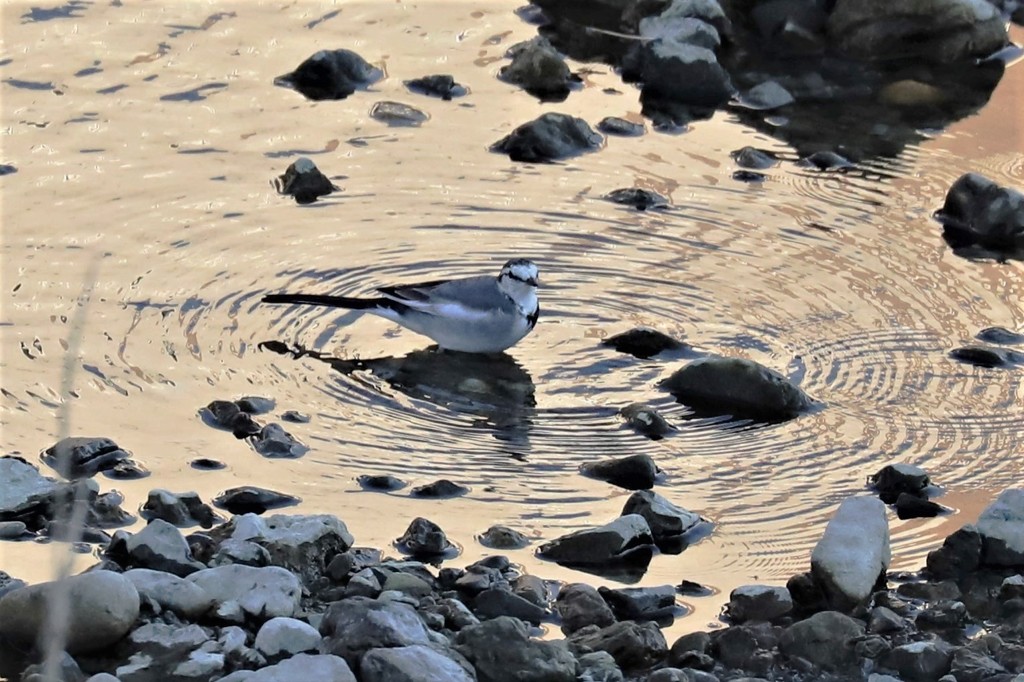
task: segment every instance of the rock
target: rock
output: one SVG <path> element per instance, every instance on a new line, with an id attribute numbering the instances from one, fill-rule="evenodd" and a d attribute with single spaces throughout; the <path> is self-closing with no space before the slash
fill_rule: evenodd
<path id="1" fill-rule="evenodd" d="M 355 667 L 363 655 L 372 649 L 432 644 L 430 634 L 417 612 L 407 604 L 395 601 L 385 601 L 356 596 L 332 603 L 321 621 L 320 631 L 324 638 L 321 650 L 343 657 Z"/>
<path id="2" fill-rule="evenodd" d="M 586 680 L 594 682 L 624 682 L 625 678 L 614 659 L 611 655 L 603 651 L 597 651 L 582 655 L 577 658 L 579 671 L 579 680 Z"/>
<path id="3" fill-rule="evenodd" d="M 778 163 L 778 157 L 772 152 L 755 148 L 750 146 L 747 146 L 732 152 L 730 155 L 738 166 L 748 169 L 763 170 L 776 166 Z"/>
<path id="4" fill-rule="evenodd" d="M 950 668 L 951 674 L 955 676 L 957 680 L 982 680 L 997 679 L 1008 672 L 1006 668 L 1001 665 L 991 657 L 966 647 L 955 650 Z"/>
<path id="5" fill-rule="evenodd" d="M 545 609 L 529 601 L 523 597 L 506 590 L 491 588 L 480 592 L 476 597 L 473 603 L 473 613 L 483 620 L 491 619 L 501 616 L 509 616 L 538 626 L 547 614 Z"/>
<path id="6" fill-rule="evenodd" d="M 878 606 L 871 610 L 867 631 L 874 634 L 883 634 L 897 632 L 901 631 L 907 627 L 907 622 L 900 616 L 887 607 L 882 606 Z"/>
<path id="7" fill-rule="evenodd" d="M 717 632 L 712 637 L 712 649 L 720 662 L 727 668 L 748 670 L 753 671 L 759 669 L 758 654 L 758 642 L 749 626 L 737 625 Z"/>
<path id="8" fill-rule="evenodd" d="M 327 655 L 298 654 L 273 665 L 255 671 L 241 670 L 221 678 L 219 682 L 294 682 L 301 680 L 312 682 L 356 682 L 356 678 L 345 660 L 337 656 Z"/>
<path id="9" fill-rule="evenodd" d="M 512 161 L 528 162 L 547 162 L 567 158 L 598 149 L 603 144 L 603 138 L 581 119 L 560 113 L 548 112 L 535 119 L 516 128 L 512 133 L 491 146 L 491 151 L 508 154 Z"/>
<path id="10" fill-rule="evenodd" d="M 478 536 L 478 540 L 483 546 L 494 549 L 519 549 L 527 546 L 532 541 L 520 532 L 505 526 L 497 525 L 493 525 L 482 534 Z"/>
<path id="11" fill-rule="evenodd" d="M 931 484 L 928 474 L 919 467 L 903 463 L 886 465 L 886 466 L 868 478 L 868 484 L 877 491 L 882 501 L 887 504 L 894 504 L 902 492 L 918 497 L 926 497 L 925 488 Z"/>
<path id="12" fill-rule="evenodd" d="M 407 484 L 397 477 L 390 475 L 360 475 L 356 479 L 360 486 L 367 490 L 382 491 L 394 491 L 404 488 Z"/>
<path id="13" fill-rule="evenodd" d="M 884 667 L 893 670 L 903 679 L 910 681 L 936 680 L 949 672 L 952 659 L 951 647 L 942 642 L 924 641 L 919 641 L 894 647 L 889 653 L 882 658 L 881 663 Z"/>
<path id="14" fill-rule="evenodd" d="M 250 513 L 261 514 L 268 510 L 295 505 L 301 502 L 300 498 L 271 490 L 252 486 L 243 486 L 229 489 L 214 499 L 212 504 L 233 514 L 245 514 Z"/>
<path id="15" fill-rule="evenodd" d="M 647 522 L 656 544 L 663 549 L 677 547 L 683 535 L 701 523 L 703 519 L 698 515 L 675 505 L 660 495 L 650 490 L 641 490 L 632 494 L 623 507 L 622 515 L 637 514 L 643 517 Z"/>
<path id="16" fill-rule="evenodd" d="M 963 628 L 967 615 L 967 610 L 965 604 L 959 601 L 949 600 L 941 600 L 919 612 L 914 620 L 915 625 L 921 630 L 947 630 Z"/>
<path id="17" fill-rule="evenodd" d="M 577 531 L 558 538 L 541 546 L 537 552 L 539 556 L 570 567 L 610 568 L 620 564 L 631 564 L 640 566 L 645 570 L 653 553 L 653 539 L 650 529 L 642 515 L 632 514 L 622 516 L 603 526 Z"/>
<path id="18" fill-rule="evenodd" d="M 38 513 L 48 515 L 46 510 L 53 505 L 54 496 L 64 489 L 64 485 L 41 475 L 36 467 L 17 457 L 0 457 L 0 479 L 5 483 L 0 488 L 0 520 L 11 520 L 21 515 Z"/>
<path id="19" fill-rule="evenodd" d="M 320 50 L 301 63 L 294 71 L 275 78 L 273 84 L 297 90 L 310 100 L 320 100 L 343 99 L 354 93 L 359 88 L 372 84 L 383 77 L 383 72 L 368 63 L 356 53 L 346 49 Z"/>
<path id="20" fill-rule="evenodd" d="M 629 206 L 640 211 L 651 209 L 660 209 L 668 207 L 670 203 L 667 198 L 651 190 L 635 188 L 622 188 L 614 190 L 604 197 L 612 203 Z"/>
<path id="21" fill-rule="evenodd" d="M 58 680 L 62 682 L 82 682 L 86 680 L 86 676 L 71 655 L 63 651 L 56 666 L 56 676 L 46 677 L 45 663 L 34 664 L 27 667 L 21 674 L 21 682 L 47 682 L 47 680 Z"/>
<path id="22" fill-rule="evenodd" d="M 1002 327 L 990 327 L 979 331 L 975 338 L 983 342 L 1004 345 L 1015 345 L 1024 344 L 1024 334 L 1018 333 Z"/>
<path id="23" fill-rule="evenodd" d="M 240 410 L 246 413 L 253 414 L 263 414 L 271 412 L 276 407 L 276 401 L 271 398 L 260 396 L 244 396 L 235 401 Z"/>
<path id="24" fill-rule="evenodd" d="M 735 623 L 742 623 L 750 621 L 771 621 L 788 614 L 793 610 L 793 600 L 787 588 L 762 585 L 747 585 L 734 589 L 730 594 L 730 598 L 727 608 L 728 617 Z"/>
<path id="25" fill-rule="evenodd" d="M 232 519 L 233 528 L 231 538 L 237 541 L 251 541 L 262 547 L 268 552 L 271 564 L 285 568 L 300 577 L 306 586 L 312 586 L 316 580 L 325 574 L 327 565 L 334 556 L 349 549 L 355 540 L 344 523 L 330 514 L 310 515 L 291 515 L 277 514 L 262 518 L 252 513 Z"/>
<path id="26" fill-rule="evenodd" d="M 802 158 L 797 162 L 797 166 L 822 171 L 833 171 L 840 172 L 852 169 L 856 166 L 849 160 L 840 154 L 830 151 L 818 151 Z"/>
<path id="27" fill-rule="evenodd" d="M 342 582 L 351 574 L 371 566 L 375 566 L 381 562 L 381 550 L 366 548 L 351 548 L 346 551 L 335 555 L 328 564 L 325 570 L 328 577 L 337 582 Z"/>
<path id="28" fill-rule="evenodd" d="M 645 404 L 639 403 L 633 403 L 621 409 L 619 413 L 626 421 L 627 425 L 639 434 L 653 440 L 659 440 L 670 434 L 675 430 L 656 409 Z"/>
<path id="29" fill-rule="evenodd" d="M 315 200 L 317 196 L 321 196 L 337 189 L 322 175 L 310 159 L 300 158 L 288 167 L 285 173 L 274 182 L 278 193 L 295 196 L 299 203 L 309 203 Z M 235 401 L 215 400 L 200 410 L 200 416 L 209 425 L 231 431 L 236 438 L 243 438 L 259 433 L 261 426 L 255 422 L 250 414 L 243 412 Z M 323 187 L 323 183 L 327 183 L 328 188 L 318 194 L 312 193 Z"/>
<path id="30" fill-rule="evenodd" d="M 279 424 L 271 423 L 263 427 L 258 434 L 250 437 L 250 441 L 256 451 L 264 457 L 273 458 L 298 458 L 305 454 L 309 448 L 283 429 Z"/>
<path id="31" fill-rule="evenodd" d="M 638 137 L 646 133 L 646 128 L 643 123 L 636 123 L 620 117 L 606 117 L 597 123 L 597 129 L 604 134 L 609 135 L 623 137 Z"/>
<path id="32" fill-rule="evenodd" d="M 153 659 L 174 657 L 179 658 L 191 651 L 197 649 L 210 640 L 210 636 L 198 625 L 192 624 L 185 626 L 173 625 L 157 622 L 151 622 L 142 625 L 131 632 L 127 640 L 135 651 Z"/>
<path id="33" fill-rule="evenodd" d="M 884 505 L 874 497 L 861 496 L 845 499 L 836 511 L 811 555 L 811 572 L 823 589 L 827 600 L 831 607 L 838 610 L 849 610 L 866 601 L 889 566 L 891 556 L 888 525 Z"/>
<path id="34" fill-rule="evenodd" d="M 433 556 L 442 555 L 452 551 L 454 547 L 448 540 L 443 530 L 432 522 L 422 517 L 418 517 L 412 521 L 403 535 L 394 542 L 400 550 L 413 556 Z"/>
<path id="35" fill-rule="evenodd" d="M 751 360 L 710 356 L 693 361 L 661 382 L 661 387 L 668 391 L 679 401 L 703 413 L 769 421 L 782 421 L 791 419 L 811 409 L 815 402 L 798 387 L 780 374 Z"/>
<path id="36" fill-rule="evenodd" d="M 43 452 L 41 459 L 66 479 L 90 477 L 102 471 L 112 468 L 120 462 L 130 459 L 131 455 L 128 451 L 122 449 L 113 441 L 107 438 L 91 437 L 69 437 L 63 439 Z"/>
<path id="37" fill-rule="evenodd" d="M 903 520 L 913 518 L 929 518 L 934 517 L 948 510 L 942 506 L 929 500 L 925 499 L 906 493 L 901 493 L 897 499 L 895 505 L 895 510 L 899 519 Z"/>
<path id="38" fill-rule="evenodd" d="M 196 492 L 187 492 L 178 494 L 162 489 L 154 489 L 149 492 L 147 501 L 140 510 L 140 515 L 146 520 L 160 519 L 180 528 L 199 524 L 202 528 L 210 528 L 216 522 L 221 521 L 210 506 L 204 503 Z"/>
<path id="39" fill-rule="evenodd" d="M 794 103 L 795 99 L 789 91 L 776 81 L 765 81 L 748 90 L 739 97 L 739 104 L 745 108 L 762 111 L 777 109 Z"/>
<path id="40" fill-rule="evenodd" d="M 108 478 L 116 480 L 135 480 L 147 477 L 152 474 L 146 467 L 131 459 L 126 459 L 116 463 L 112 467 L 104 469 L 101 473 Z"/>
<path id="41" fill-rule="evenodd" d="M 217 604 L 218 609 L 222 609 L 225 604 L 236 603 L 244 613 L 254 618 L 265 619 L 276 617 L 292 617 L 298 612 L 302 588 L 298 578 L 287 570 L 276 566 L 259 568 L 241 565 L 225 565 L 201 570 L 190 575 L 187 580 L 204 590 Z"/>
<path id="42" fill-rule="evenodd" d="M 645 106 L 652 100 L 664 100 L 690 106 L 716 108 L 728 102 L 734 91 L 728 72 L 719 64 L 714 51 L 704 46 L 657 38 L 643 44 L 641 60 L 640 79 L 643 83 L 642 96 Z"/>
<path id="43" fill-rule="evenodd" d="M 340 190 L 338 186 L 334 185 L 327 176 L 322 173 L 312 160 L 305 157 L 301 157 L 290 165 L 282 175 L 275 179 L 274 186 L 279 194 L 293 197 L 299 205 L 311 204 L 319 198 Z M 245 412 L 240 409 L 232 415 L 230 409 L 219 405 L 217 423 L 232 430 L 236 437 L 256 436 L 261 433 L 261 427 Z M 207 409 L 211 409 L 215 403 L 211 403 Z"/>
<path id="44" fill-rule="evenodd" d="M 960 599 L 961 591 L 955 581 L 950 580 L 932 581 L 923 582 L 909 582 L 901 584 L 897 587 L 896 593 L 899 597 L 907 599 L 914 599 L 931 602 L 941 600 Z"/>
<path id="45" fill-rule="evenodd" d="M 28 529 L 25 523 L 18 521 L 0 521 L 0 540 L 7 540 L 18 539 L 28 534 Z"/>
<path id="46" fill-rule="evenodd" d="M 982 541 L 981 564 L 993 566 L 1024 566 L 1024 499 L 1024 489 L 1006 489 L 979 516 L 976 527 Z"/>
<path id="47" fill-rule="evenodd" d="M 433 593 L 434 587 L 431 583 L 415 575 L 408 573 L 399 572 L 389 574 L 382 585 L 382 591 L 395 591 L 418 598 L 425 597 Z"/>
<path id="48" fill-rule="evenodd" d="M 614 485 L 631 490 L 639 490 L 652 488 L 656 480 L 659 471 L 651 456 L 644 454 L 616 458 L 612 458 L 584 464 L 580 466 L 580 472 L 587 476 L 608 482 Z"/>
<path id="49" fill-rule="evenodd" d="M 757 172 L 744 170 L 738 170 L 733 172 L 731 177 L 735 180 L 742 182 L 753 183 L 759 183 L 764 181 L 768 178 L 765 174 Z"/>
<path id="50" fill-rule="evenodd" d="M 976 0 L 916 0 L 895 6 L 882 0 L 838 0 L 826 23 L 830 43 L 854 58 L 866 60 L 913 59 L 945 63 L 963 61 L 986 56 L 1002 48 L 1007 40 L 1002 18 L 990 4 Z"/>
<path id="51" fill-rule="evenodd" d="M 505 616 L 463 628 L 455 637 L 456 649 L 474 666 L 479 682 L 576 682 L 576 660 L 562 641 L 542 641 L 529 638 L 526 624 L 517 619 Z"/>
<path id="52" fill-rule="evenodd" d="M 660 662 L 666 657 L 668 650 L 667 643 L 658 626 L 652 622 L 639 623 L 631 621 L 614 623 L 602 628 L 590 626 L 572 633 L 567 640 L 571 649 L 578 655 L 598 651 L 604 651 L 612 655 L 618 665 L 625 670 L 648 668 Z"/>
<path id="53" fill-rule="evenodd" d="M 438 97 L 445 101 L 449 101 L 456 97 L 462 97 L 468 93 L 468 88 L 456 82 L 452 76 L 446 75 L 431 75 L 404 81 L 404 85 L 412 92 L 429 96 Z"/>
<path id="54" fill-rule="evenodd" d="M 449 498 L 463 495 L 469 493 L 469 488 L 457 484 L 447 479 L 441 479 L 432 483 L 416 487 L 411 490 L 410 494 L 415 497 L 426 498 Z"/>
<path id="55" fill-rule="evenodd" d="M 423 645 L 412 645 L 403 647 L 370 649 L 361 659 L 360 670 L 362 682 L 476 682 L 476 676 L 462 667 L 459 663 L 435 650 Z"/>
<path id="56" fill-rule="evenodd" d="M 561 628 L 564 633 L 568 634 L 590 625 L 602 627 L 615 623 L 615 616 L 608 604 L 595 587 L 582 583 L 568 584 L 560 590 L 554 605 L 555 610 L 561 618 L 562 622 Z"/>
<path id="57" fill-rule="evenodd" d="M 927 554 L 927 570 L 934 577 L 939 579 L 948 578 L 956 579 L 969 575 L 975 571 L 981 563 L 982 543 L 982 537 L 975 526 L 966 526 L 947 537 L 941 547 Z"/>
<path id="58" fill-rule="evenodd" d="M 641 359 L 646 359 L 667 351 L 679 351 L 687 349 L 687 345 L 659 331 L 644 327 L 638 327 L 603 340 L 600 345 L 612 348 L 619 352 L 627 353 Z"/>
<path id="59" fill-rule="evenodd" d="M 802 621 L 796 622 L 785 629 L 779 644 L 781 652 L 791 657 L 801 657 L 828 670 L 843 670 L 854 664 L 856 660 L 854 641 L 864 635 L 864 624 L 836 611 L 822 611 Z"/>
<path id="60" fill-rule="evenodd" d="M 641 19 L 638 26 L 638 34 L 647 41 L 662 40 L 700 47 L 716 52 L 721 46 L 721 36 L 717 28 L 710 22 L 699 16 L 681 16 L 680 14 L 667 11 L 658 16 L 651 16 Z M 724 19 L 724 15 L 719 13 L 717 18 Z M 626 59 L 636 59 L 635 55 L 631 55 Z M 684 3 L 676 3 L 677 8 Z"/>
<path id="61" fill-rule="evenodd" d="M 138 568 L 126 571 L 123 575 L 132 582 L 141 597 L 159 604 L 162 609 L 169 610 L 188 620 L 198 620 L 210 610 L 214 603 L 214 599 L 198 586 L 172 574 L 149 569 Z"/>
<path id="62" fill-rule="evenodd" d="M 1014 189 L 1001 187 L 983 176 L 973 173 L 967 173 L 954 182 L 947 194 L 944 205 L 935 217 L 943 224 L 945 239 L 954 247 L 972 245 L 979 245 L 1000 254 L 1012 256 L 1024 248 L 1024 194 Z"/>
<path id="63" fill-rule="evenodd" d="M 512 63 L 499 69 L 498 78 L 502 81 L 519 86 L 543 102 L 560 102 L 566 99 L 572 87 L 581 81 L 571 73 L 563 58 L 544 37 L 538 37 L 515 46 L 511 50 Z"/>
<path id="64" fill-rule="evenodd" d="M 984 368 L 1008 368 L 1017 365 L 1024 364 L 1024 354 L 1007 349 L 1001 348 L 974 346 L 966 346 L 950 351 L 949 357 L 960 362 Z"/>
<path id="65" fill-rule="evenodd" d="M 68 577 L 62 585 L 51 581 L 7 592 L 0 599 L 0 636 L 20 645 L 32 646 L 43 636 L 46 616 L 53 601 L 62 590 L 66 590 L 68 611 L 65 619 L 67 639 L 65 650 L 73 655 L 103 650 L 121 640 L 129 631 L 138 617 L 140 606 L 139 594 L 130 580 L 119 574 L 108 571 L 97 571 Z"/>
<path id="66" fill-rule="evenodd" d="M 371 106 L 370 117 L 389 126 L 416 127 L 427 121 L 429 117 L 425 112 L 403 103 L 391 101 L 380 101 Z"/>
<path id="67" fill-rule="evenodd" d="M 345 588 L 345 598 L 356 596 L 363 597 L 376 598 L 382 591 L 383 587 L 380 579 L 377 574 L 371 568 L 365 568 L 355 573 L 348 581 Z"/>
<path id="68" fill-rule="evenodd" d="M 283 617 L 275 617 L 265 622 L 260 628 L 255 637 L 254 647 L 264 655 L 270 658 L 316 650 L 321 640 L 321 636 L 317 629 L 302 621 L 293 618 Z"/>
<path id="69" fill-rule="evenodd" d="M 131 564 L 135 567 L 146 568 L 171 573 L 181 578 L 206 567 L 193 558 L 188 544 L 178 529 L 161 519 L 154 519 L 141 531 L 126 538 L 125 547 Z"/>
<path id="70" fill-rule="evenodd" d="M 223 470 L 227 467 L 223 462 L 209 458 L 196 458 L 189 463 L 192 468 L 203 471 Z"/>
<path id="71" fill-rule="evenodd" d="M 666 663 L 679 668 L 696 667 L 702 670 L 711 670 L 716 663 L 707 655 L 711 648 L 711 636 L 706 632 L 697 631 L 681 636 L 671 646 Z"/>
<path id="72" fill-rule="evenodd" d="M 311 418 L 308 414 L 293 410 L 288 410 L 280 414 L 281 421 L 292 423 L 298 423 L 302 424 L 311 422 Z"/>
<path id="73" fill-rule="evenodd" d="M 637 587 L 614 589 L 603 587 L 598 588 L 598 592 L 610 607 L 618 620 L 670 621 L 674 618 L 676 591 L 672 585 L 651 587 Z"/>

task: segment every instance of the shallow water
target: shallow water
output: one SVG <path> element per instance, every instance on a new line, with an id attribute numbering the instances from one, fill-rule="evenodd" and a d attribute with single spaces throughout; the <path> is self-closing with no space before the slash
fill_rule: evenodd
<path id="1" fill-rule="evenodd" d="M 253 483 L 303 497 L 299 511 L 336 513 L 363 545 L 388 546 L 416 515 L 436 521 L 463 550 L 460 567 L 488 553 L 473 537 L 495 522 L 514 526 L 540 541 L 615 518 L 629 493 L 578 475 L 579 464 L 604 456 L 648 452 L 667 474 L 658 492 L 715 522 L 714 534 L 677 556 L 656 556 L 640 585 L 700 581 L 720 593 L 680 601 L 694 612 L 676 622 L 674 633 L 709 627 L 732 587 L 753 582 L 779 584 L 808 565 L 809 553 L 836 505 L 886 462 L 905 461 L 928 469 L 956 514 L 935 520 L 891 521 L 895 568 L 916 569 L 945 534 L 974 519 L 996 492 L 1021 481 L 1021 371 L 972 368 L 946 356 L 986 326 L 1024 329 L 1021 263 L 970 262 L 952 254 L 931 216 L 958 175 L 974 169 L 1002 184 L 1024 187 L 1024 66 L 1010 67 L 984 109 L 890 158 L 839 175 L 795 167 L 793 150 L 722 112 L 680 134 L 608 139 L 604 149 L 562 164 L 522 165 L 486 151 L 490 144 L 543 111 L 641 120 L 635 92 L 604 65 L 591 64 L 582 89 L 560 104 L 545 104 L 494 78 L 508 46 L 536 32 L 512 13 L 519 1 L 477 5 L 440 1 L 419 3 L 176 3 L 160 6 L 72 2 L 52 11 L 4 2 L 0 62 L 4 158 L 18 172 L 3 176 L 2 449 L 33 460 L 54 441 L 63 367 L 76 312 L 85 305 L 80 358 L 73 366 L 70 432 L 111 437 L 154 472 L 149 479 L 125 482 L 99 478 L 102 489 L 122 489 L 134 511 L 151 487 L 197 491 L 207 500 L 229 487 Z M 418 364 L 429 341 L 373 317 L 350 324 L 335 310 L 259 305 L 263 293 L 289 290 L 356 295 L 386 284 L 492 272 L 514 256 L 533 257 L 542 269 L 542 315 L 537 330 L 492 366 Z M 762 425 L 694 418 L 655 385 L 683 361 L 637 360 L 598 345 L 602 338 L 637 325 L 649 325 L 709 352 L 749 357 L 796 378 L 826 408 L 784 424 Z M 285 424 L 311 451 L 299 460 L 264 460 L 247 443 L 203 424 L 197 409 L 213 400 L 260 394 L 313 417 L 309 424 Z M 345 100 L 315 103 L 271 83 L 319 48 L 351 48 L 386 71 L 387 79 Z M 304 154 L 344 190 L 307 207 L 275 193 L 271 181 Z M 466 497 L 437 501 L 361 491 L 356 476 L 389 472 L 416 486 L 444 476 L 472 488 Z M 34 582 L 50 577 L 52 549 L 35 543 L 1 543 L 0 569 Z M 656 404 L 679 431 L 666 440 L 651 442 L 626 429 L 615 412 L 634 400 Z M 745 145 L 774 150 L 785 159 L 761 184 L 735 181 L 729 152 Z M 341 372 L 327 363 L 260 351 L 262 341 L 284 341 L 345 359 L 396 358 L 371 371 Z M 433 73 L 451 73 L 472 92 L 449 103 L 407 92 L 401 81 Z M 667 211 L 638 212 L 602 200 L 607 191 L 632 185 L 659 191 L 673 201 Z M 369 117 L 371 106 L 382 99 L 412 104 L 431 117 L 420 127 L 391 128 Z M 563 580 L 608 581 L 537 560 L 528 549 L 508 554 L 534 574 Z M 199 473 L 188 466 L 198 456 L 223 460 L 226 470 Z M 501 387 L 498 396 L 474 393 L 481 385 Z M 386 379 L 404 371 L 403 391 Z"/>

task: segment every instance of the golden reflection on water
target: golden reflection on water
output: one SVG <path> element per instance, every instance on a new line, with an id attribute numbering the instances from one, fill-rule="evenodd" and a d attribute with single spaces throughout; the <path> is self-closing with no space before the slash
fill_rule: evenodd
<path id="1" fill-rule="evenodd" d="M 696 611 L 673 627 L 675 633 L 708 627 L 731 588 L 752 582 L 780 583 L 807 565 L 809 552 L 839 500 L 861 491 L 865 477 L 890 460 L 911 461 L 929 470 L 958 514 L 934 521 L 892 522 L 895 568 L 915 569 L 944 535 L 974 518 L 997 491 L 1020 480 L 1018 428 L 1022 415 L 1019 374 L 959 366 L 945 355 L 986 326 L 1024 327 L 1020 264 L 970 263 L 951 254 L 930 216 L 957 175 L 976 169 L 1005 184 L 1024 185 L 1024 143 L 1020 130 L 1021 66 L 1010 68 L 986 109 L 905 152 L 889 175 L 815 173 L 783 162 L 762 185 L 735 182 L 729 151 L 750 144 L 787 154 L 787 147 L 720 114 L 680 134 L 608 139 L 600 152 L 555 165 L 516 165 L 486 148 L 520 123 L 552 109 L 595 121 L 612 114 L 640 121 L 636 92 L 599 64 L 564 104 L 543 104 L 494 77 L 507 47 L 536 33 L 512 13 L 519 1 L 476 6 L 462 3 L 193 3 L 81 6 L 72 16 L 32 22 L 29 3 L 3 3 L 2 74 L 3 160 L 19 170 L 3 178 L 2 410 L 4 451 L 30 459 L 51 443 L 68 325 L 90 260 L 101 259 L 74 389 L 72 433 L 112 437 L 154 472 L 149 480 L 99 483 L 123 491 L 135 511 L 149 489 L 196 490 L 207 500 L 230 486 L 259 484 L 304 498 L 300 511 L 337 513 L 362 544 L 387 547 L 416 515 L 431 518 L 465 549 L 458 566 L 489 554 L 473 538 L 494 522 L 511 525 L 540 540 L 615 518 L 628 494 L 577 475 L 578 464 L 602 456 L 647 451 L 669 475 L 659 492 L 717 522 L 715 534 L 678 556 L 656 556 L 642 585 L 695 580 L 718 589 L 719 596 L 683 600 Z M 490 272 L 511 255 L 534 256 L 542 265 L 541 325 L 511 353 L 534 385 L 537 405 L 519 442 L 473 417 L 366 377 L 346 377 L 321 364 L 257 351 L 261 340 L 296 342 L 345 358 L 402 357 L 428 344 L 375 318 L 341 328 L 332 312 L 259 306 L 260 294 L 287 289 L 358 294 L 382 284 Z M 678 336 L 704 350 L 746 356 L 796 376 L 827 409 L 783 425 L 753 428 L 692 420 L 655 386 L 679 362 L 636 361 L 597 347 L 597 339 L 641 323 Z M 279 407 L 313 414 L 310 425 L 288 425 L 312 450 L 301 460 L 269 460 L 199 420 L 196 410 L 207 402 L 249 394 L 273 396 Z M 343 101 L 313 103 L 270 83 L 318 49 L 351 48 L 386 70 L 386 80 Z M 309 156 L 344 191 L 302 208 L 273 192 L 270 182 L 298 156 Z M 446 476 L 473 489 L 467 497 L 435 502 L 360 491 L 356 475 L 391 472 L 416 485 Z M 661 406 L 681 433 L 653 444 L 623 429 L 614 412 L 637 399 Z M 49 548 L 0 542 L 0 569 L 34 582 L 49 577 Z M 406 92 L 403 79 L 450 72 L 472 93 L 449 103 Z M 637 213 L 601 200 L 608 190 L 647 187 L 672 198 L 670 211 Z M 397 100 L 425 110 L 431 119 L 420 128 L 389 128 L 368 117 L 378 100 Z M 556 580 L 605 581 L 537 560 L 525 550 L 509 554 L 533 573 Z M 187 465 L 196 456 L 221 459 L 226 470 L 199 473 Z"/>

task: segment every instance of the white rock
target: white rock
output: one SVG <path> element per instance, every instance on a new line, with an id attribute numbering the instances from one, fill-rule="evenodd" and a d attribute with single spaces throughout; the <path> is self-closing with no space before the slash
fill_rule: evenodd
<path id="1" fill-rule="evenodd" d="M 85 682 L 120 682 L 120 680 L 115 676 L 105 672 L 101 672 L 92 676 L 88 678 Z"/>
<path id="2" fill-rule="evenodd" d="M 413 645 L 404 647 L 371 649 L 360 659 L 361 682 L 474 682 L 475 678 L 454 660 L 426 646 L 420 645 Z"/>
<path id="3" fill-rule="evenodd" d="M 67 578 L 64 588 L 68 590 L 67 643 L 65 649 L 72 654 L 94 651 L 108 647 L 123 638 L 138 617 L 140 606 L 139 594 L 131 581 L 122 575 L 108 571 L 95 571 Z M 32 645 L 42 633 L 49 604 L 58 588 L 57 582 L 49 582 L 21 588 L 7 593 L 0 599 L 0 635 L 21 644 Z"/>
<path id="4" fill-rule="evenodd" d="M 253 567 L 241 565 L 230 565 L 204 569 L 188 576 L 187 580 L 203 589 L 218 603 L 236 602 L 248 614 L 261 617 L 292 616 L 298 611 L 302 589 L 299 580 L 288 570 L 278 567 Z"/>
<path id="5" fill-rule="evenodd" d="M 751 621 L 770 621 L 789 613 L 793 608 L 794 604 L 789 590 L 785 587 L 761 585 L 746 585 L 736 588 L 731 592 L 728 608 L 729 617 L 736 623 Z"/>
<path id="6" fill-rule="evenodd" d="M 214 599 L 202 589 L 193 583 L 169 573 L 147 569 L 132 569 L 122 574 L 134 584 L 140 595 L 157 603 L 163 608 L 170 610 L 189 620 L 197 619 L 206 613 L 214 603 Z"/>
<path id="7" fill-rule="evenodd" d="M 3 484 L 0 488 L 0 511 L 14 512 L 28 508 L 49 497 L 63 486 L 52 479 L 42 476 L 35 467 L 20 460 L 12 457 L 2 457 L 0 461 L 0 480 Z"/>
<path id="8" fill-rule="evenodd" d="M 256 636 L 254 645 L 256 649 L 266 656 L 272 657 L 284 654 L 294 654 L 302 652 L 315 650 L 321 641 L 320 633 L 310 625 L 294 618 L 277 617 L 269 620 L 263 624 Z"/>
<path id="9" fill-rule="evenodd" d="M 275 665 L 263 668 L 257 671 L 238 671 L 220 679 L 220 682 L 356 682 L 356 678 L 344 659 L 333 655 L 320 655 L 298 654 Z"/>
<path id="10" fill-rule="evenodd" d="M 1007 489 L 1000 494 L 995 501 L 982 512 L 976 524 L 977 530 L 982 535 L 983 549 L 983 563 L 992 565 L 1011 566 L 1024 564 L 1024 489 Z"/>
<path id="11" fill-rule="evenodd" d="M 225 661 L 224 653 L 201 651 L 193 651 L 186 660 L 175 667 L 172 674 L 177 677 L 207 680 L 216 673 L 224 669 Z"/>
<path id="12" fill-rule="evenodd" d="M 872 496 L 857 496 L 844 500 L 829 522 L 811 557 L 812 572 L 825 586 L 827 596 L 834 608 L 845 609 L 862 602 L 869 596 L 880 575 L 888 568 L 891 557 L 889 530 L 884 503 Z"/>
<path id="13" fill-rule="evenodd" d="M 141 626 L 132 631 L 128 638 L 130 642 L 140 649 L 144 648 L 150 652 L 161 649 L 167 650 L 178 649 L 186 650 L 196 649 L 208 641 L 209 637 L 201 627 L 195 624 L 191 624 L 183 627 L 157 622 L 151 622 Z"/>
<path id="14" fill-rule="evenodd" d="M 160 519 L 154 519 L 141 531 L 129 537 L 126 542 L 127 550 L 135 562 L 156 570 L 169 572 L 182 577 L 203 568 L 203 564 L 193 559 L 187 542 L 176 527 Z"/>

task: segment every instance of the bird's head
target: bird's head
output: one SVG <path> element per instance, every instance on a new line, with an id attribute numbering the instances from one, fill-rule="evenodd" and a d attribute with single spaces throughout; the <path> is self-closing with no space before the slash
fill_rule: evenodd
<path id="1" fill-rule="evenodd" d="M 537 307 L 537 289 L 539 281 L 538 269 L 535 263 L 526 259 L 513 259 L 505 263 L 497 279 L 499 288 L 504 292 L 528 315 L 533 313 Z"/>

